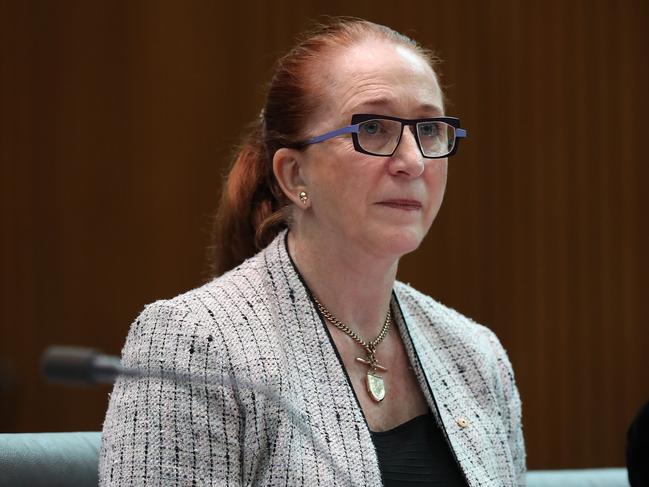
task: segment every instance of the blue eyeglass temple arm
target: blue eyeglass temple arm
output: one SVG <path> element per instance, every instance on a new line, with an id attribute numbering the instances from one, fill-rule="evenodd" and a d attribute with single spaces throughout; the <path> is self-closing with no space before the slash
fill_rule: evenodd
<path id="1" fill-rule="evenodd" d="M 351 133 L 358 133 L 360 124 L 354 124 L 324 134 L 319 136 L 314 137 L 304 142 L 304 145 L 308 145 L 318 143 L 344 134 Z"/>
<path id="2" fill-rule="evenodd" d="M 351 133 L 358 133 L 359 129 L 360 123 L 359 124 L 355 124 L 344 127 L 312 138 L 304 142 L 303 145 L 308 145 L 318 143 L 344 134 Z M 456 138 L 467 138 L 467 133 L 466 129 L 456 128 L 455 133 Z"/>

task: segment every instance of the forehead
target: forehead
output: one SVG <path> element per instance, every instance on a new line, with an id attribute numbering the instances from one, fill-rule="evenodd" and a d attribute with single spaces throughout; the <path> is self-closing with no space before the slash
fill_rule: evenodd
<path id="1" fill-rule="evenodd" d="M 443 99 L 436 75 L 428 63 L 417 53 L 408 47 L 380 40 L 369 40 L 334 53 L 329 63 L 325 65 L 324 78 L 326 82 L 323 88 L 325 103 L 322 111 L 326 118 L 336 117 L 348 120 L 355 113 L 373 113 L 412 118 L 439 115 L 443 114 Z"/>

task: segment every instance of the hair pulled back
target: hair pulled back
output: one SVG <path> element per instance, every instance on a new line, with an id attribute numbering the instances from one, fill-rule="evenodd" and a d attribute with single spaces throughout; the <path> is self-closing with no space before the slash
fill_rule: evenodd
<path id="1" fill-rule="evenodd" d="M 304 131 L 310 115 L 319 106 L 321 89 L 316 82 L 318 68 L 328 55 L 337 50 L 351 46 L 368 39 L 380 39 L 407 46 L 420 55 L 434 68 L 437 60 L 433 53 L 423 48 L 413 40 L 387 27 L 360 19 L 339 17 L 316 27 L 305 35 L 291 51 L 277 61 L 267 93 L 265 105 L 256 121 L 251 125 L 250 130 L 234 159 L 224 184 L 214 226 L 213 255 L 214 273 L 219 275 L 235 267 L 270 243 L 281 230 L 290 225 L 291 202 L 284 194 L 273 173 L 272 160 L 276 151 L 283 147 L 294 147 L 304 139 Z"/>

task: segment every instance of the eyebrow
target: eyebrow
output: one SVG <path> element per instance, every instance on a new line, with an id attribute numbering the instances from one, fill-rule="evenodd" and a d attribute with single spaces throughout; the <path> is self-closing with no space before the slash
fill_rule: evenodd
<path id="1" fill-rule="evenodd" d="M 382 106 L 390 105 L 394 102 L 391 98 L 381 97 L 379 98 L 369 99 L 360 103 L 356 105 L 354 110 L 356 114 L 359 111 L 357 111 L 360 107 L 371 106 Z M 424 103 L 417 108 L 422 112 L 433 113 L 437 115 L 443 115 L 444 111 L 441 107 L 432 104 Z"/>

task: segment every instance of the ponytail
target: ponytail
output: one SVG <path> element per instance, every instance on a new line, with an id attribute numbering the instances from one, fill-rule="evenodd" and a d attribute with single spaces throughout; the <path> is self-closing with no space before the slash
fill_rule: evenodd
<path id="1" fill-rule="evenodd" d="M 261 120 L 256 124 L 238 152 L 223 186 L 219 206 L 215 220 L 213 238 L 213 270 L 215 275 L 220 275 L 235 267 L 270 243 L 281 230 L 287 227 L 288 203 L 275 179 L 272 169 L 272 161 L 265 147 L 263 136 L 263 126 Z"/>

